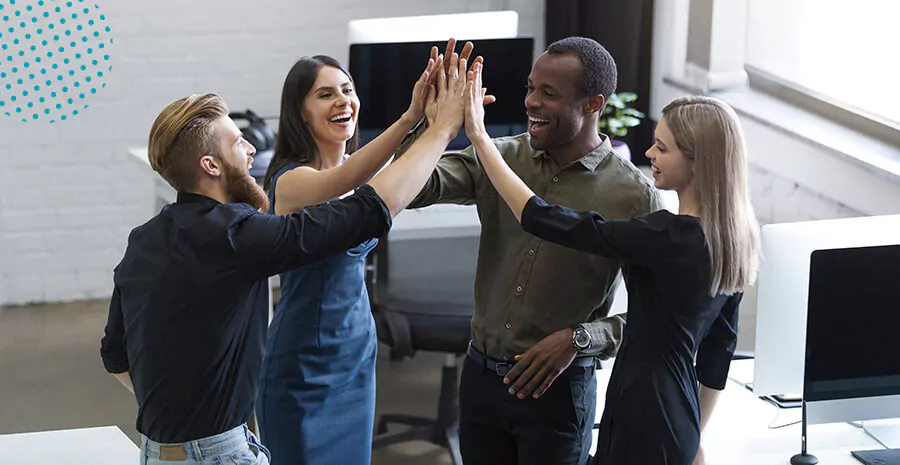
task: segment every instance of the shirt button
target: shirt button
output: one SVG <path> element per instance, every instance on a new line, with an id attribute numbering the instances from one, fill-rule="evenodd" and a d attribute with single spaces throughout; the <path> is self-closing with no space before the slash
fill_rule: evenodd
<path id="1" fill-rule="evenodd" d="M 516 292 L 520 294 L 523 292 L 523 287 L 521 286 L 517 286 L 516 288 Z"/>
<path id="2" fill-rule="evenodd" d="M 528 255 L 532 256 L 536 255 L 534 254 L 536 253 L 534 249 L 531 249 L 528 251 Z"/>
<path id="3" fill-rule="evenodd" d="M 510 329 L 511 328 L 511 324 L 510 323 L 506 323 L 505 326 L 506 329 Z"/>
<path id="4" fill-rule="evenodd" d="M 553 182 L 555 183 L 559 181 L 559 178 L 556 176 L 555 175 L 552 179 Z"/>

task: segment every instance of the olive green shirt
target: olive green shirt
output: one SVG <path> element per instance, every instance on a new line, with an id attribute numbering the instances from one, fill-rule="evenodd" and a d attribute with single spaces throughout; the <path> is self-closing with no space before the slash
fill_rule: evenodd
<path id="1" fill-rule="evenodd" d="M 481 224 L 480 246 L 475 281 L 475 310 L 471 325 L 474 346 L 493 358 L 511 360 L 554 332 L 584 323 L 592 337 L 592 348 L 582 354 L 605 358 L 614 356 L 620 343 L 625 320 L 624 315 L 608 316 L 619 275 L 619 263 L 614 259 L 588 254 L 544 241 L 525 232 L 510 209 L 495 189 L 471 146 L 462 152 L 445 154 L 421 192 L 408 208 L 418 208 L 436 204 L 476 205 Z M 567 167 L 560 166 L 544 152 L 531 149 L 529 133 L 493 140 L 507 163 L 535 193 L 549 203 L 564 205 L 574 209 L 596 211 L 607 219 L 619 219 L 644 215 L 660 209 L 659 194 L 648 179 L 629 162 L 615 155 L 608 137 L 601 134 L 602 144 Z M 405 152 L 425 125 L 421 125 L 411 132 L 398 151 L 398 156 Z"/>

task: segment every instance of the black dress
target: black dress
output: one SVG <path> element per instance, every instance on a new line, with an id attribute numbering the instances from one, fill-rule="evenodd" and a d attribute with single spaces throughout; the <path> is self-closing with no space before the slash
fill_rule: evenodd
<path id="1" fill-rule="evenodd" d="M 699 218 L 662 211 L 626 220 L 606 221 L 596 212 L 577 212 L 565 207 L 548 205 L 538 197 L 533 197 L 524 208 L 521 225 L 528 232 L 549 241 L 590 253 L 620 259 L 629 296 L 627 322 L 609 385 L 593 465 L 690 465 L 698 451 L 700 436 L 698 382 L 712 389 L 723 389 L 736 343 L 738 307 L 743 294 L 710 296 L 711 266 Z"/>

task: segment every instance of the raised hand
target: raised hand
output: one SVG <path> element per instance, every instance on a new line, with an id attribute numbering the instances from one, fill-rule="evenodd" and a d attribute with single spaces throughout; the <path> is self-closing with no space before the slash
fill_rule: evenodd
<path id="1" fill-rule="evenodd" d="M 465 60 L 469 65 L 471 69 L 483 62 L 483 57 L 479 56 L 475 57 L 473 61 L 469 59 L 474 49 L 474 44 L 471 42 L 466 42 L 459 54 L 460 60 Z M 450 72 L 450 67 L 449 58 L 455 53 L 456 39 L 450 38 L 448 42 L 443 56 L 448 58 L 444 61 L 445 72 Z M 437 46 L 432 46 L 430 54 L 431 59 L 436 60 L 439 55 Z M 485 105 L 495 102 L 496 98 L 491 95 L 486 95 L 483 100 Z M 432 81 L 436 81 L 436 75 L 432 74 Z"/>
<path id="2" fill-rule="evenodd" d="M 486 91 L 482 85 L 482 71 L 483 67 L 481 62 L 473 65 L 471 70 L 467 72 L 466 93 L 465 128 L 467 137 L 473 142 L 480 137 L 489 137 L 484 125 L 484 103 Z"/>
<path id="3" fill-rule="evenodd" d="M 460 58 L 458 54 L 454 53 L 449 58 L 449 73 L 444 70 L 442 63 L 443 57 L 438 57 L 437 75 L 437 83 L 429 93 L 429 102 L 426 108 L 426 116 L 431 127 L 440 127 L 448 130 L 454 134 L 458 131 L 463 121 L 466 102 L 466 60 Z"/>
<path id="4" fill-rule="evenodd" d="M 460 59 L 464 60 L 472 66 L 482 61 L 481 57 L 476 57 L 474 62 L 471 62 L 470 57 L 475 45 L 471 42 L 466 42 L 459 54 Z M 448 57 L 448 60 L 444 62 L 445 72 L 450 73 L 450 68 L 449 57 L 451 57 L 455 51 L 455 47 L 457 42 L 455 38 L 449 38 L 443 57 Z M 438 56 L 438 47 L 434 46 L 431 50 L 431 58 L 435 60 Z"/>
<path id="5" fill-rule="evenodd" d="M 420 77 L 415 83 L 410 104 L 406 114 L 412 121 L 419 121 L 425 114 L 425 109 L 427 102 L 428 92 L 432 85 L 432 79 L 437 68 L 435 59 L 429 59 L 425 69 Z"/>

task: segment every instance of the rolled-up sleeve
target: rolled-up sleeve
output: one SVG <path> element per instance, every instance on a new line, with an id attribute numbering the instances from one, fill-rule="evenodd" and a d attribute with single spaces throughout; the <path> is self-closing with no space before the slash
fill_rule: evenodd
<path id="1" fill-rule="evenodd" d="M 627 315 L 623 313 L 600 318 L 582 324 L 591 336 L 591 347 L 583 352 L 583 355 L 593 356 L 599 359 L 604 360 L 615 357 L 622 340 Z"/>
<path id="2" fill-rule="evenodd" d="M 105 330 L 105 334 L 101 341 L 101 357 L 105 368 L 109 373 L 116 374 L 127 372 L 130 366 L 127 355 L 124 339 L 125 328 L 124 327 L 124 319 L 121 304 L 121 295 L 117 286 L 114 290 L 110 303 L 108 321 Z"/>
<path id="3" fill-rule="evenodd" d="M 743 294 L 738 293 L 728 297 L 719 314 L 699 346 L 696 359 L 696 370 L 699 382 L 710 389 L 721 390 L 725 388 L 732 358 L 736 348 L 738 321 L 738 311 Z"/>

